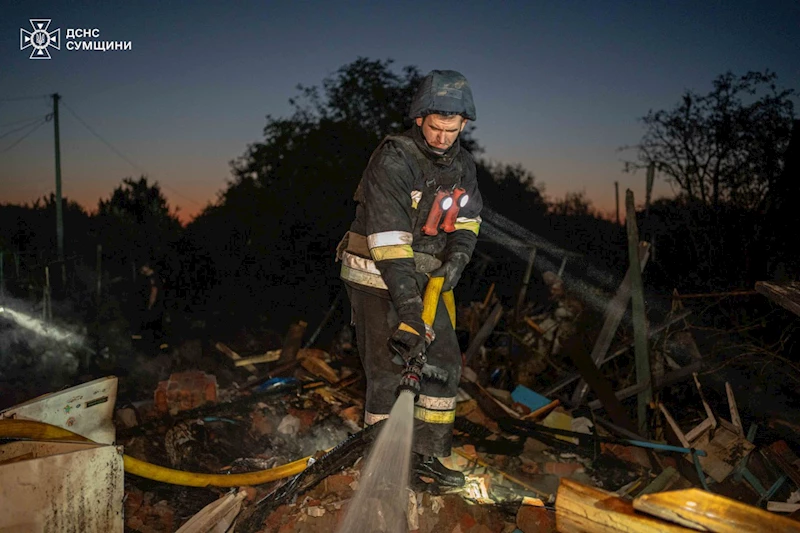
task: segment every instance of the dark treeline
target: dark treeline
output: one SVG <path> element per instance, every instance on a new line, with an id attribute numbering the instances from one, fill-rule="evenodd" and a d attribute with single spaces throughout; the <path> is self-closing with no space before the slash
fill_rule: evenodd
<path id="1" fill-rule="evenodd" d="M 91 214 L 73 202 L 64 201 L 65 250 L 84 267 L 76 269 L 75 285 L 91 295 L 98 243 L 102 246 L 102 265 L 113 293 L 114 280 L 130 279 L 133 267 L 152 260 L 165 279 L 174 315 L 202 317 L 211 325 L 264 323 L 281 332 L 291 320 L 318 321 L 341 287 L 333 252 L 354 215 L 353 194 L 370 154 L 384 136 L 410 126 L 405 116 L 413 93 L 422 76 L 416 66 L 395 70 L 391 62 L 358 58 L 313 87 L 299 86 L 290 117 L 267 116 L 263 136 L 231 163 L 231 176 L 220 195 L 184 228 L 157 186 L 145 177 L 126 178 Z M 640 235 L 655 244 L 657 267 L 648 268 L 645 280 L 652 291 L 709 291 L 751 287 L 755 280 L 797 275 L 800 263 L 791 231 L 798 221 L 798 134 L 789 146 L 792 122 L 791 91 L 777 91 L 773 74 L 719 77 L 710 95 L 687 94 L 674 110 L 649 113 L 643 120 L 646 132 L 630 170 L 654 166 L 655 173 L 675 184 L 677 197 L 655 202 L 639 214 Z M 599 215 L 581 192 L 550 200 L 531 172 L 519 166 L 486 162 L 473 128 L 468 128 L 464 140 L 478 160 L 480 186 L 486 205 L 538 237 L 579 256 L 568 263 L 567 273 L 582 278 L 588 263 L 620 280 L 627 264 L 626 229 Z M 13 252 L 45 262 L 55 251 L 55 213 L 53 197 L 26 206 L 0 205 L 0 241 L 7 283 L 11 282 Z M 499 295 L 513 295 L 525 269 L 524 255 L 489 241 L 481 235 L 477 254 L 458 289 L 461 299 L 481 298 L 490 283 L 497 282 Z M 489 267 L 478 270 L 481 253 L 492 258 Z M 600 288 L 614 291 L 614 283 Z M 33 281 L 16 280 L 18 286 Z"/>

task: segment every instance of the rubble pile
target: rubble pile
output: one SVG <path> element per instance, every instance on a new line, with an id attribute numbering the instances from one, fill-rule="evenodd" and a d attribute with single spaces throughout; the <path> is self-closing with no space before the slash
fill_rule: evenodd
<path id="1" fill-rule="evenodd" d="M 648 331 L 652 342 L 653 380 L 643 385 L 635 376 L 636 342 L 618 326 L 623 315 L 610 305 L 604 316 L 587 321 L 590 306 L 568 291 L 560 277 L 547 272 L 550 301 L 537 306 L 530 302 L 507 311 L 490 290 L 483 302 L 473 302 L 458 309 L 459 333 L 466 347 L 456 411 L 453 452 L 441 463 L 466 475 L 466 486 L 452 490 L 423 479 L 413 481 L 408 490 L 408 532 L 495 533 L 565 531 L 632 531 L 751 530 L 800 531 L 800 463 L 791 438 L 784 439 L 739 414 L 735 388 L 728 382 L 721 397 L 700 372 L 705 362 L 686 322 L 688 312 L 677 304 Z M 360 482 L 361 468 L 381 424 L 363 430 L 365 380 L 349 332 L 340 333 L 329 351 L 302 346 L 306 323 L 293 324 L 280 347 L 226 340 L 191 341 L 174 349 L 184 368 L 176 369 L 132 401 L 121 402 L 112 413 L 117 435 L 104 444 L 116 444 L 125 461 L 124 502 L 121 507 L 125 530 L 138 532 L 231 530 L 245 532 L 335 532 Z M 113 408 L 113 394 L 88 398 L 79 386 L 56 396 L 69 402 L 56 417 L 27 405 L 0 412 L 0 436 L 46 438 L 82 438 L 88 407 L 100 404 Z M 4 457 L 0 445 L 0 479 L 6 466 L 37 460 L 33 457 Z M 48 432 L 8 425 L 26 420 L 48 423 Z M 642 419 L 628 398 L 639 400 L 646 391 L 650 394 Z M 593 345 L 581 341 L 592 322 L 599 328 Z M 601 371 L 603 364 L 615 364 L 613 373 Z M 620 290 L 614 298 L 623 300 L 631 294 Z M 85 417 L 76 425 L 75 412 Z"/>

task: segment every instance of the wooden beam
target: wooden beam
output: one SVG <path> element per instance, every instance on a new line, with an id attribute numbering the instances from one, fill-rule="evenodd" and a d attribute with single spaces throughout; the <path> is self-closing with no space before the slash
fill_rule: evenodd
<path id="1" fill-rule="evenodd" d="M 241 356 L 226 345 L 218 341 L 215 345 L 216 349 L 227 356 L 235 362 L 241 360 Z M 256 376 L 258 373 L 258 369 L 251 364 L 245 364 L 244 368 Z"/>
<path id="2" fill-rule="evenodd" d="M 583 533 L 587 532 L 610 533 L 688 533 L 693 531 L 685 527 L 667 522 L 635 511 L 631 502 L 622 499 L 611 493 L 581 484 L 568 478 L 561 478 L 555 504 L 557 532 L 565 533 Z"/>
<path id="3" fill-rule="evenodd" d="M 635 510 L 698 530 L 719 533 L 739 533 L 748 532 L 771 533 L 800 533 L 800 522 L 781 516 L 773 514 L 760 508 L 745 504 L 732 499 L 699 489 L 689 489 L 649 494 L 638 497 L 632 502 Z"/>
<path id="4" fill-rule="evenodd" d="M 755 283 L 755 290 L 771 300 L 797 315 L 800 316 L 800 282 L 796 281 L 785 283 L 781 283 L 761 281 Z"/>
<path id="5" fill-rule="evenodd" d="M 276 350 L 272 350 L 268 351 L 263 354 L 245 358 L 240 359 L 235 361 L 235 366 L 244 366 L 264 363 L 277 361 L 280 357 L 281 353 L 280 349 Z"/>
<path id="6" fill-rule="evenodd" d="M 648 349 L 647 336 L 647 326 L 641 270 L 639 266 L 638 249 L 639 238 L 633 192 L 629 188 L 626 192 L 626 223 L 627 229 L 631 287 L 632 316 L 634 335 L 635 363 L 637 384 L 646 386 L 637 396 L 637 412 L 639 433 L 646 438 L 648 430 L 647 415 L 649 405 L 652 400 L 652 386 L 653 380 Z"/>
<path id="7" fill-rule="evenodd" d="M 732 425 L 736 427 L 740 436 L 744 437 L 744 433 L 738 408 L 734 394 L 731 386 L 729 382 L 725 383 Z"/>
<path id="8" fill-rule="evenodd" d="M 656 391 L 689 378 L 692 373 L 700 369 L 701 363 L 697 361 L 687 366 L 671 372 L 667 373 L 664 377 L 663 381 L 657 382 L 652 389 Z M 636 384 L 616 392 L 615 395 L 620 400 L 624 400 L 635 395 L 643 389 L 645 385 Z M 602 405 L 598 400 L 594 400 L 588 404 L 591 410 L 601 409 Z"/>
<path id="9" fill-rule="evenodd" d="M 598 364 L 604 359 L 613 340 L 620 322 L 626 310 L 631 291 L 631 269 L 629 268 L 613 299 L 609 303 L 605 313 L 605 320 L 591 353 L 591 360 Z M 584 402 L 589 389 L 585 381 L 581 381 L 572 395 L 571 404 L 578 406 Z M 650 248 L 647 243 L 641 243 L 638 248 L 641 270 L 645 269 L 649 256 Z"/>
<path id="10" fill-rule="evenodd" d="M 465 354 L 465 359 L 468 365 L 477 354 L 492 332 L 501 318 L 503 309 L 502 305 L 499 301 L 492 310 L 488 318 L 487 319 L 478 331 L 469 346 Z"/>
<path id="11" fill-rule="evenodd" d="M 692 312 L 688 310 L 685 310 L 672 316 L 662 323 L 657 326 L 648 329 L 648 338 L 651 339 L 675 323 L 688 317 Z M 544 396 L 550 397 L 571 383 L 580 379 L 580 374 L 573 374 L 554 385 L 541 394 Z M 633 341 L 627 341 L 620 346 L 616 351 L 609 355 L 599 362 L 598 368 L 615 358 L 629 351 L 633 345 Z M 526 323 L 533 328 L 532 320 L 526 317 Z"/>
<path id="12" fill-rule="evenodd" d="M 575 343 L 570 350 L 565 350 L 573 361 L 584 380 L 595 393 L 611 419 L 613 423 L 637 434 L 636 427 L 628 416 L 624 407 L 615 395 L 610 383 L 600 372 L 581 343 Z"/>

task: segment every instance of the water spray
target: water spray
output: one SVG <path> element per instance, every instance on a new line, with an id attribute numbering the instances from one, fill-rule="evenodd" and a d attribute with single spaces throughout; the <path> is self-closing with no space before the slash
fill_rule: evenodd
<path id="1" fill-rule="evenodd" d="M 358 489 L 350 502 L 342 524 L 337 531 L 341 533 L 351 533 L 359 531 L 381 531 L 387 533 L 403 533 L 407 532 L 408 484 L 414 420 L 414 405 L 420 393 L 421 380 L 431 374 L 425 370 L 427 361 L 426 348 L 434 339 L 433 325 L 444 280 L 444 276 L 429 279 L 424 295 L 422 318 L 425 325 L 425 338 L 406 361 L 397 391 L 397 398 L 388 419 L 384 424 L 362 471 Z"/>

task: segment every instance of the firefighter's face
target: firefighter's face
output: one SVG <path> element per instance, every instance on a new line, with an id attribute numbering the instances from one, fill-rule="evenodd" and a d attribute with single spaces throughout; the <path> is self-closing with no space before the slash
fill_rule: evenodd
<path id="1" fill-rule="evenodd" d="M 432 114 L 422 118 L 416 118 L 416 123 L 421 129 L 426 142 L 433 148 L 437 150 L 446 150 L 451 147 L 468 121 L 459 115 L 447 116 Z"/>

